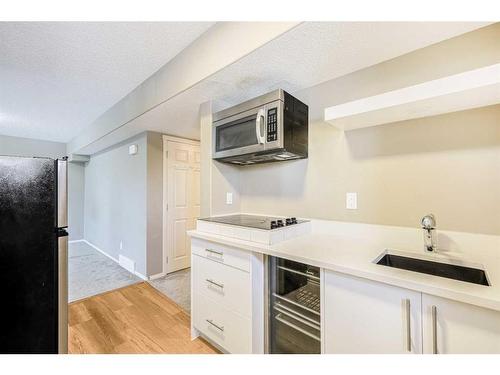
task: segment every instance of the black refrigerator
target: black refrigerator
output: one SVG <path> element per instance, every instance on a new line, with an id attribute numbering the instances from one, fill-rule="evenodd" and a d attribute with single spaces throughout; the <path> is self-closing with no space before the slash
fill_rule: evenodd
<path id="1" fill-rule="evenodd" d="M 0 285 L 1 289 L 0 302 L 0 353 L 35 353 L 46 354 L 67 353 L 68 338 L 67 315 L 68 296 L 67 291 L 67 161 L 45 158 L 0 156 Z"/>

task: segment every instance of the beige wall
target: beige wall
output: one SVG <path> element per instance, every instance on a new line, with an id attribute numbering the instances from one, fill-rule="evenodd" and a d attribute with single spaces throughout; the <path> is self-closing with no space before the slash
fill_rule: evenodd
<path id="1" fill-rule="evenodd" d="M 317 122 L 310 124 L 310 152 L 308 160 L 250 167 L 241 172 L 241 212 L 265 213 L 391 225 L 417 227 L 420 217 L 430 212 L 436 214 L 439 228 L 459 231 L 500 234 L 500 105 L 384 126 L 363 129 L 344 133 L 325 123 Z M 345 210 L 345 192 L 358 192 L 358 210 Z"/>
<path id="2" fill-rule="evenodd" d="M 206 217 L 214 215 L 230 214 L 240 212 L 241 207 L 240 190 L 240 169 L 234 166 L 213 161 L 211 158 L 212 150 L 212 126 L 211 102 L 201 104 L 199 113 L 200 117 L 200 149 L 203 156 L 201 163 L 201 217 Z M 226 204 L 226 193 L 233 193 L 233 202 L 230 206 Z"/>
<path id="3" fill-rule="evenodd" d="M 147 132 L 147 186 L 146 190 L 147 218 L 146 251 L 147 257 L 147 275 L 149 276 L 158 274 L 163 272 L 163 209 L 163 138 L 162 134 L 154 132 Z"/>
<path id="4" fill-rule="evenodd" d="M 322 120 L 324 107 L 478 67 L 500 62 L 500 24 L 496 24 L 434 45 L 294 94 L 310 105 L 309 156 L 307 160 L 263 165 L 240 168 L 237 179 L 237 187 L 241 195 L 241 212 L 287 215 L 380 224 L 416 227 L 424 213 L 435 212 L 440 229 L 493 234 L 500 234 L 500 105 L 346 132 L 341 132 Z M 358 192 L 358 210 L 345 210 L 345 192 Z M 213 207 L 224 207 L 219 193 L 215 191 L 211 203 Z"/>

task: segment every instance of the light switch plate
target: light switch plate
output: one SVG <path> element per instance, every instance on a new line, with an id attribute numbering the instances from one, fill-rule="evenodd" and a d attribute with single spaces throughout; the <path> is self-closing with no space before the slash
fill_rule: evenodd
<path id="1" fill-rule="evenodd" d="M 226 195 L 226 204 L 228 205 L 232 205 L 233 203 L 233 194 L 231 192 L 227 192 Z"/>
<path id="2" fill-rule="evenodd" d="M 347 193 L 346 194 L 346 209 L 356 210 L 357 208 L 357 193 L 353 192 L 349 192 Z"/>

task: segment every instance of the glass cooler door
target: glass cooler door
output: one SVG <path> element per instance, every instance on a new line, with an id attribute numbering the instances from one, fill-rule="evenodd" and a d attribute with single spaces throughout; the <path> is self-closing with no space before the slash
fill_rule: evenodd
<path id="1" fill-rule="evenodd" d="M 268 349 L 269 353 L 284 354 L 288 353 L 301 354 L 320 354 L 321 350 L 320 299 L 320 277 L 319 268 L 276 257 L 270 257 L 269 266 L 269 296 Z"/>

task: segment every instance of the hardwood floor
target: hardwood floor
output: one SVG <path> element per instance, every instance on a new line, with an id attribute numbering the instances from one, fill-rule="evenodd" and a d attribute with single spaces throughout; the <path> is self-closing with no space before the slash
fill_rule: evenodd
<path id="1" fill-rule="evenodd" d="M 136 284 L 78 301 L 69 304 L 69 352 L 73 354 L 96 353 L 162 353 L 179 354 L 183 353 L 198 354 L 218 353 L 217 350 L 201 339 L 190 340 L 190 316 L 177 305 L 147 283 Z"/>

